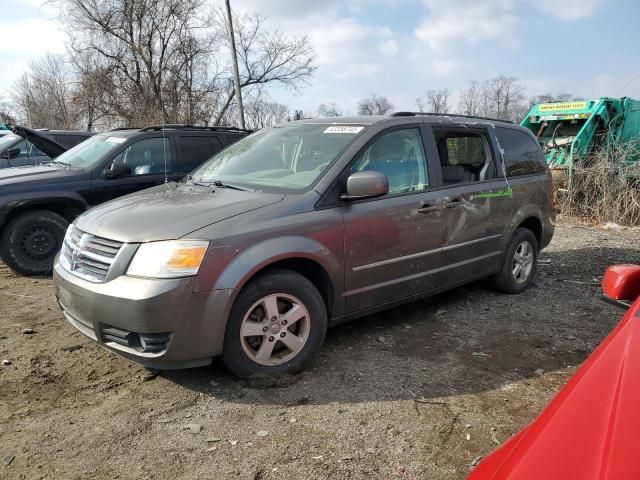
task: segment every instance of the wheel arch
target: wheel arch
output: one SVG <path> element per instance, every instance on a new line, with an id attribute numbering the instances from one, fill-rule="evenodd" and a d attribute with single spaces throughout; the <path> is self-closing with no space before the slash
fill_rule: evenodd
<path id="1" fill-rule="evenodd" d="M 0 227 L 0 232 L 4 229 L 9 222 L 22 214 L 30 211 L 43 210 L 51 211 L 60 215 L 70 223 L 80 214 L 88 209 L 88 204 L 79 196 L 52 196 L 35 197 L 8 203 L 8 210 L 5 214 L 4 218 L 4 222 Z"/>
<path id="2" fill-rule="evenodd" d="M 243 288 L 254 279 L 275 269 L 285 269 L 292 270 L 310 280 L 319 291 L 325 303 L 329 317 L 342 314 L 339 300 L 342 287 L 341 266 L 340 260 L 331 255 L 328 250 L 316 241 L 307 237 L 281 237 L 267 240 L 251 247 L 234 259 L 225 269 L 217 280 L 214 289 L 234 289 L 235 293 L 231 301 L 233 303 Z"/>

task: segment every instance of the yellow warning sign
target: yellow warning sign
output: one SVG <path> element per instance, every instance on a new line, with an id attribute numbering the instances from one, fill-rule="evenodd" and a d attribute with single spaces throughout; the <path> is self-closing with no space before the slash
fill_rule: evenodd
<path id="1" fill-rule="evenodd" d="M 544 104 L 540 105 L 539 109 L 541 112 L 558 111 L 579 110 L 583 110 L 587 108 L 587 102 L 564 102 L 562 103 L 552 103 Z"/>

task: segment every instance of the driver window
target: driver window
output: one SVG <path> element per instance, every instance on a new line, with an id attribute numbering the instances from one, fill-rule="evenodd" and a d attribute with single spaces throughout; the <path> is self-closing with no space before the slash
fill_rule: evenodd
<path id="1" fill-rule="evenodd" d="M 428 189 L 428 176 L 426 158 L 423 147 L 421 134 L 418 128 L 397 130 L 382 135 L 361 152 L 352 167 L 352 172 L 363 171 L 377 171 L 386 175 L 389 183 L 389 194 L 403 193 Z"/>
<path id="2" fill-rule="evenodd" d="M 440 158 L 444 185 L 482 181 L 495 178 L 495 167 L 484 136 L 477 133 L 459 132 L 436 132 L 435 136 Z"/>
<path id="3" fill-rule="evenodd" d="M 129 167 L 132 175 L 160 174 L 165 172 L 165 164 L 168 172 L 171 172 L 171 156 L 169 139 L 165 138 L 157 137 L 140 140 L 130 145 L 113 159 L 112 166 L 120 164 Z"/>
<path id="4" fill-rule="evenodd" d="M 42 152 L 35 146 L 26 140 L 22 140 L 12 148 L 20 148 L 20 153 L 14 158 L 27 158 L 39 156 L 47 156 Z"/>

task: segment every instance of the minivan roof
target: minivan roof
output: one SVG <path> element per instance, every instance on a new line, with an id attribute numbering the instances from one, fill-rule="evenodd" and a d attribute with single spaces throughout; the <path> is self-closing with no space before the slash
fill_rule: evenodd
<path id="1" fill-rule="evenodd" d="M 492 123 L 507 126 L 513 126 L 512 121 L 476 116 L 469 116 L 458 114 L 425 113 L 419 112 L 396 112 L 389 115 L 370 115 L 339 117 L 332 117 L 314 118 L 299 120 L 289 123 L 322 124 L 352 124 L 371 125 L 382 122 L 399 123 L 406 123 L 408 118 L 414 118 L 419 117 L 425 119 L 425 123 L 443 123 L 443 120 L 449 119 L 455 122 L 469 123 L 474 120 L 484 123 Z"/>

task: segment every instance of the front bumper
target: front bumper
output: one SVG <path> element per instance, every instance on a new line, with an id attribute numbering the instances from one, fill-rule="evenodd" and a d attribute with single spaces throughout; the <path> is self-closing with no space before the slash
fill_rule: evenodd
<path id="1" fill-rule="evenodd" d="M 56 258 L 53 271 L 55 295 L 66 318 L 77 330 L 109 349 L 148 367 L 162 369 L 186 368 L 209 364 L 212 358 L 221 354 L 227 317 L 231 306 L 234 290 L 213 290 L 208 292 L 194 293 L 194 279 L 145 279 L 123 275 L 105 283 L 92 283 L 77 277 L 63 269 Z"/>

